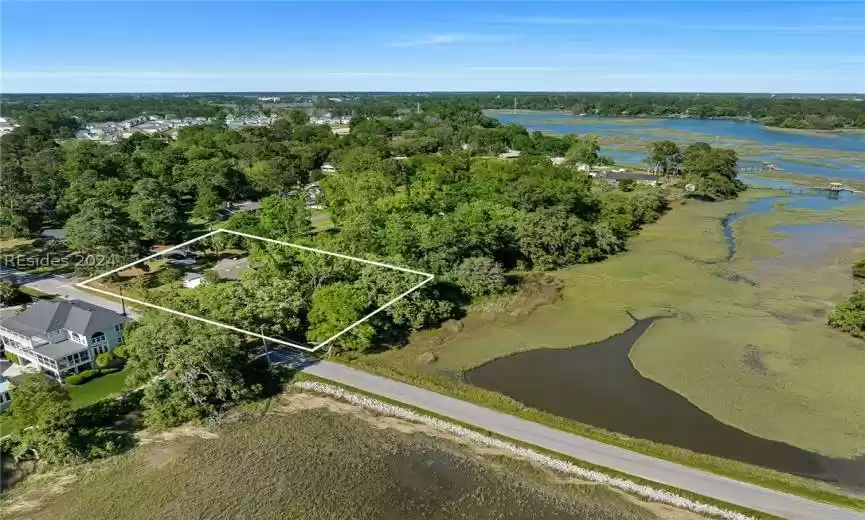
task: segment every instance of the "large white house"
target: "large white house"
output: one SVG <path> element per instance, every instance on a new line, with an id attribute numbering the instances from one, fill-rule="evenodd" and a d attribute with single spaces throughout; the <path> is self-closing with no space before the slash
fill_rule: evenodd
<path id="1" fill-rule="evenodd" d="M 109 352 L 122 343 L 123 327 L 128 318 L 107 309 L 77 300 L 69 301 L 40 301 L 20 314 L 0 320 L 0 338 L 3 348 L 16 356 L 19 364 L 33 365 L 61 381 L 64 376 L 90 367 L 100 353 Z"/>

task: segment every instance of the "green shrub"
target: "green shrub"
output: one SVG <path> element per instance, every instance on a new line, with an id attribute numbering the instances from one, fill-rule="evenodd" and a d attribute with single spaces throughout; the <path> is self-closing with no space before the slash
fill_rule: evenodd
<path id="1" fill-rule="evenodd" d="M 96 365 L 100 368 L 105 368 L 109 366 L 113 361 L 116 357 L 110 352 L 105 352 L 96 356 Z"/>
<path id="2" fill-rule="evenodd" d="M 64 381 L 66 385 L 79 385 L 85 382 L 85 378 L 80 374 L 77 375 L 73 374 L 74 375 L 67 376 Z"/>
<path id="3" fill-rule="evenodd" d="M 86 381 L 88 381 L 92 379 L 100 374 L 100 371 L 95 369 L 89 369 L 87 370 L 81 371 L 79 375 Z"/>
<path id="4" fill-rule="evenodd" d="M 9 361 L 15 364 L 18 364 L 18 359 L 17 355 L 7 351 L 8 352 L 4 352 L 5 358 Z"/>
<path id="5" fill-rule="evenodd" d="M 862 261 L 857 262 L 853 265 L 852 272 L 853 276 L 857 278 L 865 278 L 865 260 L 860 260 Z"/>
<path id="6" fill-rule="evenodd" d="M 452 275 L 456 284 L 469 296 L 474 297 L 498 293 L 504 290 L 506 281 L 502 267 L 492 259 L 480 257 L 466 259 L 453 270 Z"/>
<path id="7" fill-rule="evenodd" d="M 11 305 L 20 303 L 24 295 L 20 292 L 19 286 L 5 280 L 0 280 L 0 304 L 5 305 Z"/>
<path id="8" fill-rule="evenodd" d="M 161 286 L 177 282 L 183 279 L 183 272 L 181 269 L 174 267 L 167 267 L 155 274 L 156 284 Z"/>
<path id="9" fill-rule="evenodd" d="M 119 346 L 114 349 L 113 348 L 112 354 L 117 358 L 121 358 L 125 359 L 126 358 L 126 354 L 125 349 L 123 346 Z"/>
<path id="10" fill-rule="evenodd" d="M 852 295 L 845 301 L 837 305 L 835 309 L 829 314 L 828 321 L 829 325 L 844 331 L 856 337 L 865 339 L 865 291 L 858 291 Z"/>

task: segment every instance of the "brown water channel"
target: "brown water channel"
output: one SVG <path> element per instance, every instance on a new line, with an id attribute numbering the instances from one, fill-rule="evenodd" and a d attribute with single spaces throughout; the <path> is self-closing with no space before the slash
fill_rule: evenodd
<path id="1" fill-rule="evenodd" d="M 509 396 L 527 405 L 588 424 L 635 437 L 684 448 L 697 452 L 740 461 L 784 472 L 832 482 L 852 489 L 865 490 L 865 457 L 855 460 L 833 459 L 783 443 L 755 436 L 719 421 L 690 402 L 682 396 L 643 376 L 634 368 L 629 357 L 630 349 L 658 318 L 638 320 L 626 331 L 594 344 L 561 349 L 540 349 L 514 354 L 495 360 L 469 371 L 466 376 L 471 384 Z"/>

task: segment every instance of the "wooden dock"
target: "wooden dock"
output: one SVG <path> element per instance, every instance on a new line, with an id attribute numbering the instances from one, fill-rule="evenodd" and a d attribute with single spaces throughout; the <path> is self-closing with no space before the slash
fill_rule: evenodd
<path id="1" fill-rule="evenodd" d="M 784 188 L 785 191 L 791 194 L 800 194 L 804 195 L 811 194 L 826 194 L 830 197 L 838 197 L 842 192 L 857 193 L 862 193 L 862 190 L 857 190 L 849 186 L 839 183 L 831 183 L 824 186 L 812 186 L 797 184 Z"/>

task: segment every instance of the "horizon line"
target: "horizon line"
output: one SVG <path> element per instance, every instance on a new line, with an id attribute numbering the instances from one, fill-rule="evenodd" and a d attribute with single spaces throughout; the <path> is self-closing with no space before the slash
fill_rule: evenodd
<path id="1" fill-rule="evenodd" d="M 731 90 L 726 91 L 695 91 L 653 90 L 444 90 L 437 90 L 361 90 L 357 91 L 339 90 L 256 90 L 166 91 L 161 90 L 145 91 L 136 91 L 40 92 L 0 92 L 0 98 L 5 96 L 48 95 L 54 96 L 61 95 L 110 95 L 173 94 L 177 95 L 210 94 L 282 94 L 291 95 L 314 94 L 412 94 L 416 95 L 429 94 L 588 94 L 698 94 L 717 95 L 721 94 L 760 95 L 808 95 L 812 96 L 823 95 L 848 95 L 865 96 L 865 92 L 852 92 L 846 91 L 830 92 L 826 91 L 818 92 L 744 91 Z"/>

